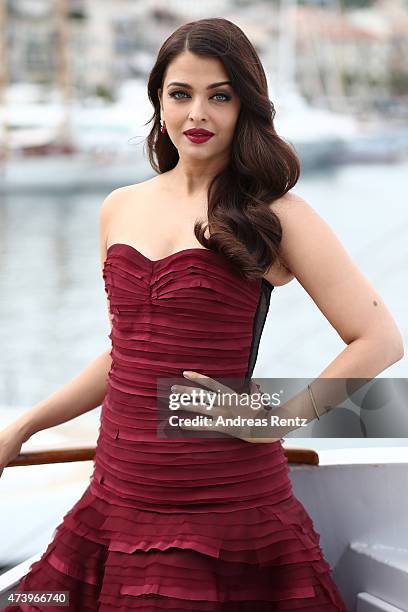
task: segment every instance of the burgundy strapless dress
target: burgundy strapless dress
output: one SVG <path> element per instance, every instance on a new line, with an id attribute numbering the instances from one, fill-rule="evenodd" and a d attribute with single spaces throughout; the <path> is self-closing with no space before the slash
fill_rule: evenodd
<path id="1" fill-rule="evenodd" d="M 251 443 L 232 437 L 166 439 L 157 435 L 157 377 L 181 377 L 186 368 L 217 379 L 230 377 L 247 383 L 251 377 L 273 286 L 264 279 L 249 282 L 242 279 L 220 254 L 200 247 L 183 250 L 153 262 L 129 244 L 114 243 L 108 250 L 102 273 L 114 323 L 110 332 L 112 364 L 108 377 L 108 390 L 103 402 L 93 472 L 88 487 L 55 530 L 47 549 L 20 582 L 17 591 L 70 591 L 70 611 L 219 612 L 347 611 L 332 577 L 331 568 L 323 556 L 312 521 L 301 502 L 294 497 L 288 470 L 288 463 L 280 440 L 273 443 Z M 5 611 L 62 611 L 63 607 L 8 606 Z"/>

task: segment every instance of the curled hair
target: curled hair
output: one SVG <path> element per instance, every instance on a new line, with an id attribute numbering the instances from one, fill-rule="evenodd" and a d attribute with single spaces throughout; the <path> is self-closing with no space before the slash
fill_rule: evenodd
<path id="1" fill-rule="evenodd" d="M 290 190 L 297 182 L 300 172 L 300 161 L 293 147 L 277 135 L 273 122 L 275 114 L 274 106 L 268 95 L 267 79 L 259 57 L 254 47 L 240 28 L 229 20 L 222 18 L 206 18 L 184 24 L 168 37 L 161 47 L 148 79 L 148 96 L 154 107 L 153 126 L 146 140 L 149 161 L 154 170 L 159 173 L 167 172 L 176 166 L 179 158 L 178 152 L 168 135 L 160 133 L 160 102 L 157 90 L 162 89 L 167 67 L 180 54 L 186 51 L 202 56 L 217 58 L 222 62 L 233 87 L 241 102 L 241 107 L 232 141 L 229 162 L 212 180 L 208 189 L 208 224 L 198 220 L 193 229 L 198 241 L 205 247 L 220 253 L 230 262 L 241 276 L 249 280 L 259 278 L 279 257 L 279 247 L 282 235 L 282 228 L 278 218 L 269 205 Z M 204 236 L 208 228 L 209 237 Z"/>

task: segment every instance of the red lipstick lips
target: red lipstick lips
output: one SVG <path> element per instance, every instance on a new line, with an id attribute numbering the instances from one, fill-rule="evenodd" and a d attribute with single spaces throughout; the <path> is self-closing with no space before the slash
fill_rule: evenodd
<path id="1" fill-rule="evenodd" d="M 211 132 L 202 128 L 192 128 L 184 132 L 184 133 L 188 139 L 192 142 L 199 144 L 208 141 L 214 134 Z"/>

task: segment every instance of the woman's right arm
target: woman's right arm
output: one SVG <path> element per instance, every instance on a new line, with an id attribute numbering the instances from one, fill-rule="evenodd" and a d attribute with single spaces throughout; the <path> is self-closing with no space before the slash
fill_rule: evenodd
<path id="1" fill-rule="evenodd" d="M 109 348 L 92 361 L 89 365 L 72 380 L 49 396 L 36 404 L 0 432 L 0 475 L 4 467 L 19 454 L 22 443 L 26 442 L 34 433 L 66 422 L 101 405 L 107 392 L 108 374 L 110 370 L 112 361 Z M 100 209 L 99 225 L 100 261 L 102 270 L 106 255 L 106 243 L 107 229 L 112 207 L 119 196 L 120 189 L 114 191 L 104 200 Z M 112 327 L 112 319 L 108 306 L 108 314 Z"/>
<path id="2" fill-rule="evenodd" d="M 10 432 L 14 431 L 25 442 L 36 432 L 50 428 L 68 421 L 101 405 L 106 394 L 107 388 L 107 377 L 111 364 L 110 351 L 107 350 L 97 357 L 81 372 L 69 382 L 46 398 L 38 403 L 8 426 Z"/>

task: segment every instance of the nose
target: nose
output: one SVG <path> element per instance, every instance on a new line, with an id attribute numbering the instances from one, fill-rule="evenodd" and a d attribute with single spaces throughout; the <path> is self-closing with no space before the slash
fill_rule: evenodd
<path id="1" fill-rule="evenodd" d="M 207 121 L 207 113 L 204 108 L 204 104 L 197 97 L 191 104 L 189 111 L 189 118 L 194 122 L 203 121 L 201 120 Z"/>

